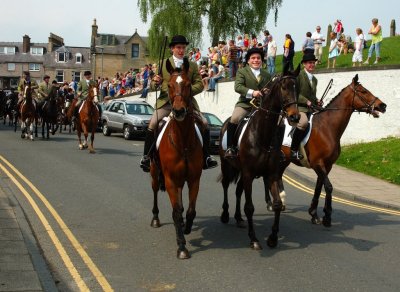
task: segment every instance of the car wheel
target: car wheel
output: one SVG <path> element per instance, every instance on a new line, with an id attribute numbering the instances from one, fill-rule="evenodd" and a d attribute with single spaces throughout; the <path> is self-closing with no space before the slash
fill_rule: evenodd
<path id="1" fill-rule="evenodd" d="M 110 136 L 111 134 L 111 132 L 109 128 L 108 129 L 108 125 L 107 122 L 105 122 L 103 123 L 103 127 L 102 131 L 104 136 Z"/>
<path id="2" fill-rule="evenodd" d="M 125 125 L 123 131 L 123 135 L 125 139 L 126 140 L 130 140 L 132 137 L 131 129 L 129 125 Z"/>

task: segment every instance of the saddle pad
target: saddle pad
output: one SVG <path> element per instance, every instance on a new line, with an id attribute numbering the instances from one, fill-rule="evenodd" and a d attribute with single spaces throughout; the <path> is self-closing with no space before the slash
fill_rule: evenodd
<path id="1" fill-rule="evenodd" d="M 237 146 L 238 144 L 238 148 L 240 148 L 240 144 L 243 137 L 243 135 L 247 128 L 249 119 L 245 122 L 245 123 L 241 130 L 238 141 Z M 225 131 L 223 137 L 222 136 L 222 141 L 221 145 L 223 150 L 227 150 L 227 131 Z"/>
<path id="2" fill-rule="evenodd" d="M 156 144 L 156 148 L 158 151 L 160 144 L 161 140 L 170 121 L 171 119 L 169 115 L 168 117 L 164 117 L 163 119 L 165 122 L 164 126 L 162 127 L 161 131 L 158 136 L 157 139 Z M 195 125 L 195 129 L 200 142 L 203 147 L 203 141 L 201 133 L 196 123 Z"/>
<path id="3" fill-rule="evenodd" d="M 287 119 L 284 120 L 285 124 L 285 131 L 284 138 L 282 144 L 284 146 L 291 147 L 292 139 L 291 132 L 293 128 L 288 122 Z M 308 129 L 309 129 L 306 135 L 301 142 L 301 145 L 304 146 L 308 141 L 311 133 L 312 127 L 313 114 L 312 114 L 309 120 L 309 125 Z"/>

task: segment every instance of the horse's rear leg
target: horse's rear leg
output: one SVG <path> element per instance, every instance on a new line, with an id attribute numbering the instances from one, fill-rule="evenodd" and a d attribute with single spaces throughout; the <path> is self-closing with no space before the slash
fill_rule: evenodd
<path id="1" fill-rule="evenodd" d="M 236 203 L 235 212 L 234 219 L 235 217 L 237 227 L 241 228 L 245 228 L 246 226 L 242 217 L 241 210 L 241 199 L 243 191 L 243 183 L 242 179 L 240 179 L 237 184 L 236 189 Z"/>
<path id="2" fill-rule="evenodd" d="M 250 247 L 255 250 L 261 250 L 262 248 L 260 244 L 258 239 L 256 238 L 253 221 L 253 216 L 255 208 L 254 207 L 252 200 L 252 188 L 253 178 L 251 178 L 247 176 L 242 176 L 243 181 L 243 185 L 245 193 L 245 202 L 244 211 L 246 215 L 248 223 L 248 235 L 250 239 Z"/>
<path id="3" fill-rule="evenodd" d="M 158 176 L 159 175 L 157 170 L 155 168 L 157 167 L 152 166 L 151 171 L 152 180 L 153 200 L 153 210 L 152 208 L 153 217 L 151 223 L 151 227 L 157 228 L 161 226 L 159 218 L 158 198 L 159 185 Z"/>
<path id="4" fill-rule="evenodd" d="M 193 180 L 195 181 L 188 183 L 189 195 L 189 205 L 188 209 L 186 213 L 186 222 L 185 227 L 184 234 L 190 234 L 192 229 L 194 218 L 195 220 L 196 214 L 196 203 L 199 189 L 200 177 L 197 178 Z"/>
<path id="5" fill-rule="evenodd" d="M 229 207 L 228 196 L 228 192 L 230 181 L 228 174 L 229 172 L 229 167 L 228 162 L 221 158 L 221 167 L 222 177 L 221 182 L 223 189 L 224 196 L 222 208 L 223 209 L 222 213 L 220 217 L 221 222 L 227 224 L 229 221 Z"/>
<path id="6" fill-rule="evenodd" d="M 328 177 L 328 176 L 325 177 L 324 186 L 326 194 L 325 201 L 325 205 L 323 210 L 325 214 L 325 215 L 323 218 L 322 222 L 325 227 L 331 227 L 331 223 L 332 205 L 332 195 L 333 187 Z"/>

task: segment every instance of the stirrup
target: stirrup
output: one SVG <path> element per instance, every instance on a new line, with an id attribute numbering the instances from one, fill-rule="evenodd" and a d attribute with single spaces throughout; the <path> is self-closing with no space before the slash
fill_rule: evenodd
<path id="1" fill-rule="evenodd" d="M 237 152 L 236 148 L 232 147 L 229 147 L 225 152 L 224 158 L 227 159 L 236 159 L 237 157 Z"/>
<path id="2" fill-rule="evenodd" d="M 300 161 L 305 157 L 302 154 L 297 151 L 295 151 L 291 150 L 291 160 L 294 161 Z"/>
<path id="3" fill-rule="evenodd" d="M 140 169 L 141 167 L 144 172 L 150 172 L 150 157 L 148 155 L 144 155 L 141 160 L 140 163 Z"/>
<path id="4" fill-rule="evenodd" d="M 203 169 L 209 169 L 214 168 L 218 166 L 218 163 L 213 157 L 209 156 L 205 159 L 203 166 Z"/>

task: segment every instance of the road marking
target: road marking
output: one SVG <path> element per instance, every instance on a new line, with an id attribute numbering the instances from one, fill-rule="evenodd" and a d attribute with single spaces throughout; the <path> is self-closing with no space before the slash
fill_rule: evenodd
<path id="1" fill-rule="evenodd" d="M 0 155 L 0 159 L 20 177 L 32 190 L 47 208 L 59 225 L 73 246 L 96 279 L 104 291 L 114 291 L 104 276 L 91 259 L 65 223 L 52 206 L 40 191 L 23 175 L 9 162 L 4 157 Z M 81 291 L 90 291 L 83 281 L 78 272 L 72 263 L 61 243 L 58 239 L 50 225 L 31 196 L 10 172 L 0 163 L 0 166 L 20 189 L 31 204 L 41 220 L 45 228 L 48 232 L 56 247 L 66 266 L 80 288 Z"/>
<path id="2" fill-rule="evenodd" d="M 395 215 L 400 216 L 400 211 L 387 209 L 373 206 L 357 202 L 352 201 L 345 199 L 332 196 L 332 200 L 343 204 L 352 206 L 364 209 L 380 212 L 392 215 Z M 301 190 L 309 194 L 314 195 L 314 190 L 304 185 L 292 178 L 286 175 L 283 175 L 283 180 L 296 188 Z M 325 198 L 326 194 L 323 192 L 321 192 L 321 198 Z"/>

